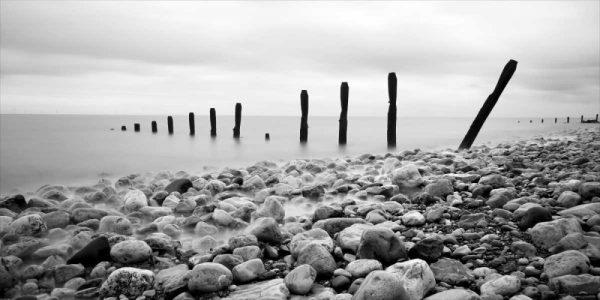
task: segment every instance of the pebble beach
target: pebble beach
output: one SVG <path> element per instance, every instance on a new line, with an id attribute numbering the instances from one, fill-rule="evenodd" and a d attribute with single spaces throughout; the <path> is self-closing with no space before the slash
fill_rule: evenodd
<path id="1" fill-rule="evenodd" d="M 491 146 L 477 146 L 465 151 L 452 150 L 429 152 L 418 149 L 384 154 L 367 154 L 352 158 L 298 159 L 283 163 L 263 161 L 244 168 L 230 168 L 199 174 L 166 171 L 154 174 L 131 174 L 115 180 L 102 179 L 90 186 L 43 186 L 33 193 L 2 196 L 0 200 L 0 298 L 45 299 L 324 299 L 457 300 L 600 299 L 600 127 L 592 125 L 560 136 L 549 136 Z"/>

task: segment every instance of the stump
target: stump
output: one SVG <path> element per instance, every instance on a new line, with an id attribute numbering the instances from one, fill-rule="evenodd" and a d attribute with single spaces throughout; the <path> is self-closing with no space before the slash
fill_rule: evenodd
<path id="1" fill-rule="evenodd" d="M 217 135 L 216 126 L 216 113 L 215 108 L 210 108 L 210 133 L 211 137 L 215 137 Z"/>
<path id="2" fill-rule="evenodd" d="M 397 81 L 396 74 L 392 72 L 388 74 L 388 85 L 389 105 L 387 119 L 387 141 L 388 147 L 396 147 L 396 119 L 397 109 L 396 105 L 397 87 Z"/>
<path id="3" fill-rule="evenodd" d="M 169 134 L 173 134 L 173 120 L 172 116 L 168 116 L 167 121 L 168 128 L 168 132 Z"/>
<path id="4" fill-rule="evenodd" d="M 190 135 L 195 135 L 195 117 L 193 112 L 190 112 L 189 115 L 189 121 Z"/>
<path id="5" fill-rule="evenodd" d="M 306 90 L 302 90 L 300 95 L 301 101 L 301 114 L 300 135 L 300 142 L 302 143 L 307 143 L 308 127 L 307 120 L 309 104 L 308 99 L 308 94 Z"/>
<path id="6" fill-rule="evenodd" d="M 489 95 L 469 129 L 466 135 L 460 145 L 458 149 L 469 149 L 473 143 L 481 128 L 497 102 L 504 89 L 508 83 L 515 71 L 517 66 L 517 61 L 511 59 L 505 66 L 495 87 L 493 92 Z"/>
<path id="7" fill-rule="evenodd" d="M 241 103 L 236 103 L 235 110 L 235 125 L 233 130 L 233 134 L 234 138 L 239 138 L 240 136 L 241 117 L 242 109 Z"/>
<path id="8" fill-rule="evenodd" d="M 347 142 L 347 117 L 348 103 L 349 87 L 347 82 L 342 82 L 340 89 L 341 110 L 339 122 L 339 128 L 338 143 L 341 145 L 345 145 Z"/>

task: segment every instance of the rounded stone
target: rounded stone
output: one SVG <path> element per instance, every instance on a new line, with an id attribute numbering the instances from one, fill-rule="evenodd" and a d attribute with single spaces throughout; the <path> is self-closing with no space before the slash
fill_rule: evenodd
<path id="1" fill-rule="evenodd" d="M 152 255 L 152 249 L 148 244 L 143 241 L 137 240 L 126 240 L 120 242 L 116 244 L 111 248 L 110 253 L 112 259 L 118 262 L 126 264 L 137 263 L 145 261 L 149 259 Z"/>
<path id="2" fill-rule="evenodd" d="M 544 266 L 544 271 L 550 279 L 552 278 L 564 275 L 576 275 L 589 272 L 590 266 L 590 262 L 588 257 L 582 253 L 576 250 L 568 250 L 563 252 L 550 256 L 545 259 Z"/>
<path id="3" fill-rule="evenodd" d="M 188 289 L 193 293 L 205 293 L 218 291 L 228 287 L 233 282 L 233 276 L 231 271 L 223 265 L 214 263 L 207 262 L 196 265 L 189 274 Z"/>
<path id="4" fill-rule="evenodd" d="M 112 297 L 117 297 L 122 294 L 129 298 L 135 298 L 142 295 L 142 293 L 146 290 L 152 289 L 153 287 L 155 276 L 152 271 L 129 267 L 125 267 L 113 271 L 102 285 L 100 289 L 100 295 L 107 297 L 114 296 Z"/>
<path id="5" fill-rule="evenodd" d="M 317 276 L 316 270 L 311 266 L 307 264 L 302 265 L 298 266 L 289 273 L 284 279 L 286 286 L 291 293 L 301 295 L 307 294 L 310 290 Z"/>
<path id="6" fill-rule="evenodd" d="M 360 285 L 358 289 L 354 295 L 353 300 L 368 300 L 372 299 L 385 300 L 406 300 L 410 299 L 403 286 L 401 279 L 397 276 L 391 273 L 384 271 L 372 271 Z"/>

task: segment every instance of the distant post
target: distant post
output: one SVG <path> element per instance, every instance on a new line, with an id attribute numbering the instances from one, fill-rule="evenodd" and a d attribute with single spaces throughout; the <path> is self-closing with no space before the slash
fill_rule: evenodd
<path id="1" fill-rule="evenodd" d="M 388 147 L 396 147 L 396 119 L 397 109 L 396 105 L 397 85 L 397 81 L 396 74 L 392 72 L 388 74 L 388 85 L 389 105 L 387 119 L 387 141 Z"/>
<path id="2" fill-rule="evenodd" d="M 269 133 L 265 133 L 265 140 L 268 141 L 270 140 L 270 134 Z"/>
<path id="3" fill-rule="evenodd" d="M 241 116 L 242 111 L 242 107 L 241 103 L 236 103 L 235 110 L 235 125 L 233 130 L 233 134 L 234 138 L 239 138 L 240 136 Z"/>
<path id="4" fill-rule="evenodd" d="M 505 66 L 502 72 L 494 90 L 487 98 L 475 119 L 471 125 L 466 135 L 460 145 L 458 149 L 469 149 L 474 141 L 480 130 L 499 98 L 515 71 L 517 66 L 517 61 L 511 59 Z"/>
<path id="5" fill-rule="evenodd" d="M 596 122 L 598 122 L 598 117 L 599 117 L 597 113 L 595 118 Z"/>
<path id="6" fill-rule="evenodd" d="M 570 121 L 570 117 L 568 115 L 567 119 L 567 123 L 571 122 Z"/>
<path id="7" fill-rule="evenodd" d="M 301 101 L 301 114 L 300 135 L 300 142 L 302 143 L 307 143 L 308 127 L 307 120 L 309 104 L 308 99 L 308 94 L 306 90 L 302 90 L 300 95 Z"/>
<path id="8" fill-rule="evenodd" d="M 544 123 L 544 119 L 542 117 L 541 122 L 542 123 Z"/>
<path id="9" fill-rule="evenodd" d="M 189 121 L 190 135 L 195 135 L 195 117 L 193 112 L 190 112 L 189 115 Z"/>
<path id="10" fill-rule="evenodd" d="M 583 115 L 581 115 L 581 121 L 579 122 L 583 123 L 584 119 Z"/>
<path id="11" fill-rule="evenodd" d="M 156 133 L 157 131 L 157 123 L 156 121 L 152 121 L 151 123 L 151 127 L 152 133 Z"/>
<path id="12" fill-rule="evenodd" d="M 557 123 L 557 118 L 555 116 L 555 123 Z"/>
<path id="13" fill-rule="evenodd" d="M 217 133 L 216 128 L 216 113 L 215 108 L 210 108 L 210 128 L 211 126 L 210 132 L 210 136 L 212 137 L 216 137 Z"/>
<path id="14" fill-rule="evenodd" d="M 168 132 L 169 134 L 173 134 L 173 120 L 172 116 L 168 116 L 167 121 L 168 128 Z"/>
<path id="15" fill-rule="evenodd" d="M 126 131 L 127 129 L 125 125 L 122 125 L 121 127 L 121 131 Z"/>
<path id="16" fill-rule="evenodd" d="M 348 103 L 349 87 L 347 82 L 342 82 L 340 89 L 341 110 L 339 122 L 339 132 L 338 141 L 340 145 L 345 145 L 347 142 L 347 117 Z"/>
<path id="17" fill-rule="evenodd" d="M 135 132 L 139 132 L 140 130 L 140 124 L 138 123 L 134 123 L 134 130 Z"/>

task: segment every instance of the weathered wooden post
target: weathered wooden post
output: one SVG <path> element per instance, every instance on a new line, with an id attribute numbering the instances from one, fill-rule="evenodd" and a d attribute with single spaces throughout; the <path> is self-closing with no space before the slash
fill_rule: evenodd
<path id="1" fill-rule="evenodd" d="M 338 141 L 340 145 L 345 145 L 347 142 L 347 117 L 348 103 L 349 87 L 347 82 L 342 82 L 340 89 L 341 110 L 339 122 L 339 132 Z"/>
<path id="2" fill-rule="evenodd" d="M 570 121 L 570 117 L 568 115 L 567 119 L 567 123 L 571 122 Z"/>
<path id="3" fill-rule="evenodd" d="M 156 133 L 157 131 L 157 123 L 156 121 L 152 121 L 151 123 L 151 127 L 152 133 Z"/>
<path id="4" fill-rule="evenodd" d="M 265 140 L 268 141 L 270 140 L 270 134 L 269 133 L 265 133 Z"/>
<path id="5" fill-rule="evenodd" d="M 473 143 L 480 130 L 499 98 L 515 71 L 517 66 L 517 61 L 511 59 L 505 66 L 496 85 L 493 92 L 489 95 L 469 129 L 466 135 L 460 145 L 458 149 L 469 149 Z"/>
<path id="6" fill-rule="evenodd" d="M 121 131 L 126 131 L 127 129 L 125 125 L 122 125 L 121 127 Z"/>
<path id="7" fill-rule="evenodd" d="M 190 135 L 195 135 L 195 117 L 193 112 L 190 112 L 189 115 L 189 121 Z"/>
<path id="8" fill-rule="evenodd" d="M 134 130 L 135 132 L 139 132 L 140 130 L 140 124 L 138 123 L 134 123 Z"/>
<path id="9" fill-rule="evenodd" d="M 397 109 L 396 105 L 397 85 L 397 81 L 396 74 L 392 72 L 388 74 L 388 85 L 389 105 L 387 119 L 387 141 L 388 147 L 396 147 L 396 119 Z"/>
<path id="10" fill-rule="evenodd" d="M 217 133 L 216 128 L 216 113 L 215 108 L 210 108 L 210 127 L 211 125 L 210 133 L 211 137 L 216 137 Z"/>
<path id="11" fill-rule="evenodd" d="M 235 110 L 235 126 L 233 130 L 233 134 L 234 138 L 239 138 L 240 136 L 241 117 L 242 109 L 241 103 L 236 103 Z"/>
<path id="12" fill-rule="evenodd" d="M 167 122 L 168 128 L 168 132 L 169 134 L 173 134 L 173 120 L 172 116 L 168 116 Z"/>
<path id="13" fill-rule="evenodd" d="M 307 143 L 308 127 L 307 120 L 309 104 L 308 99 L 308 94 L 306 90 L 302 90 L 300 95 L 301 101 L 301 114 L 300 135 L 300 142 L 302 143 Z"/>

